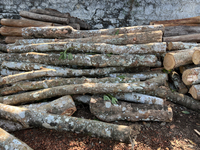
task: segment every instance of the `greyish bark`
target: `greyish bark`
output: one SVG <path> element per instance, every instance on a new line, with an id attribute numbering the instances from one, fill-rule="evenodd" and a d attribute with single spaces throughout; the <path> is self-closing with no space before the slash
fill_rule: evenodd
<path id="1" fill-rule="evenodd" d="M 25 73 L 23 71 L 19 71 L 6 69 L 2 68 L 1 71 L 0 71 L 2 76 L 14 75 L 16 74 Z"/>
<path id="2" fill-rule="evenodd" d="M 61 51 L 68 50 L 68 52 L 75 52 L 90 53 L 94 52 L 95 53 L 99 53 L 106 54 L 104 53 L 113 54 L 151 54 L 149 53 L 158 54 L 156 53 L 162 54 L 166 52 L 166 43 L 164 42 L 158 43 L 138 44 L 133 44 L 121 46 L 120 45 L 116 45 L 101 43 L 85 43 L 67 42 L 54 42 L 50 43 L 42 43 L 38 44 L 22 45 L 15 46 L 8 48 L 7 47 L 7 52 L 12 53 L 16 53 L 35 52 L 52 52 L 56 51 L 60 52 Z"/>
<path id="3" fill-rule="evenodd" d="M 5 52 L 7 52 L 6 44 L 1 44 L 0 42 L 0 51 Z"/>
<path id="4" fill-rule="evenodd" d="M 79 118 L 66 116 L 56 115 L 44 113 L 42 113 L 24 108 L 20 108 L 3 104 L 0 104 L 0 116 L 4 117 L 9 116 L 9 119 L 17 121 L 24 125 L 26 127 L 35 126 L 58 130 L 61 131 L 69 131 L 88 134 L 99 137 L 108 138 L 119 141 L 124 142 L 128 142 L 131 135 L 132 130 L 131 128 L 127 126 L 111 124 L 102 122 Z"/>
<path id="5" fill-rule="evenodd" d="M 115 55 L 97 54 L 93 55 L 81 54 L 71 54 L 72 59 L 68 59 L 69 54 L 66 54 L 67 59 L 59 59 L 60 55 L 61 54 L 50 54 L 42 53 L 28 52 L 30 53 L 24 53 L 18 54 L 12 53 L 7 55 L 9 56 L 5 59 L 8 61 L 28 62 L 45 64 L 50 65 L 66 66 L 67 65 L 87 66 L 100 67 L 130 67 L 147 66 L 152 67 L 157 65 L 157 58 L 155 55 L 151 54 L 141 55 L 137 54 L 131 55 Z"/>
<path id="6" fill-rule="evenodd" d="M 167 45 L 167 50 L 177 50 L 190 49 L 194 47 L 196 47 L 200 46 L 198 43 L 192 43 L 178 42 L 168 42 Z"/>
<path id="7" fill-rule="evenodd" d="M 4 129 L 5 131 L 10 132 L 21 130 L 26 129 L 26 128 L 22 126 L 19 122 L 16 122 L 8 120 L 2 119 L 0 117 L 0 128 Z"/>
<path id="8" fill-rule="evenodd" d="M 116 104 L 112 104 L 111 101 L 106 101 L 101 98 L 103 97 L 92 97 L 90 101 L 90 110 L 92 114 L 96 116 L 100 120 L 108 122 L 117 121 L 123 120 L 135 122 L 136 121 L 160 121 L 171 122 L 173 117 L 173 113 L 171 108 L 166 106 L 156 105 L 140 104 L 130 103 L 118 101 L 118 103 Z"/>

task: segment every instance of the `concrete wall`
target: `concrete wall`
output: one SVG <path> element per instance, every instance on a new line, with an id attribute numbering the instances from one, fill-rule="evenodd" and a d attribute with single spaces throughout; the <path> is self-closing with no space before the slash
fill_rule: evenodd
<path id="1" fill-rule="evenodd" d="M 19 18 L 18 11 L 24 10 L 28 10 L 38 8 L 52 8 L 64 13 L 69 12 L 73 16 L 78 17 L 86 21 L 94 28 L 107 28 L 127 26 L 147 24 L 153 20 L 160 20 L 179 19 L 189 17 L 200 16 L 200 0 L 139 0 L 0 0 L 0 18 Z"/>

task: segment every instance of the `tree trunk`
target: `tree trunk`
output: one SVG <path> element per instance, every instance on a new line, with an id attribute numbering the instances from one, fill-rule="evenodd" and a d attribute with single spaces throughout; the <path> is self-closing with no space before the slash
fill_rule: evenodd
<path id="1" fill-rule="evenodd" d="M 118 101 L 118 104 L 112 104 L 111 101 L 106 101 L 104 100 L 100 97 L 92 97 L 90 101 L 90 110 L 92 114 L 96 116 L 100 120 L 108 122 L 124 120 L 129 121 L 135 122 L 133 121 L 161 121 L 170 122 L 172 121 L 173 113 L 171 108 L 166 106 L 157 105 L 139 104 L 123 102 Z"/>
<path id="2" fill-rule="evenodd" d="M 4 130 L 0 128 L 0 148 L 2 148 L 6 150 L 12 150 L 16 149 L 23 150 L 34 150 L 31 148 L 26 144 L 20 140 L 15 137 Z"/>
<path id="3" fill-rule="evenodd" d="M 129 78 L 127 77 L 123 78 L 117 77 L 119 78 L 109 78 L 111 77 L 103 78 L 98 78 L 100 79 L 94 78 L 87 78 L 83 77 L 81 78 L 62 78 L 47 80 L 40 81 L 22 82 L 18 82 L 9 87 L 5 87 L 1 89 L 1 94 L 3 95 L 7 95 L 17 93 L 23 91 L 31 91 L 41 89 L 51 88 L 53 87 L 66 85 L 75 84 L 93 83 L 130 83 L 137 82 L 141 81 L 137 78 Z"/>
<path id="4" fill-rule="evenodd" d="M 163 37 L 163 42 L 199 42 L 200 40 L 200 34 L 190 34 L 186 35 L 175 36 L 167 37 Z"/>
<path id="5" fill-rule="evenodd" d="M 128 67 L 132 67 L 147 66 L 151 67 L 156 66 L 157 62 L 157 57 L 154 55 L 149 54 L 143 55 L 136 55 L 138 54 L 132 55 L 113 55 L 97 54 L 93 55 L 81 54 L 72 54 L 70 53 L 72 59 L 68 59 L 70 54 L 66 54 L 67 59 L 59 59 L 60 55 L 61 54 L 49 54 L 41 53 L 29 52 L 31 53 L 11 54 L 7 56 L 6 60 L 11 61 L 17 61 L 37 63 L 45 64 L 50 65 L 66 66 L 71 65 L 84 66 L 103 67 L 122 67 L 120 66 Z M 14 55 L 14 58 L 11 57 Z"/>
<path id="6" fill-rule="evenodd" d="M 192 60 L 195 65 L 199 65 L 200 63 L 200 49 L 196 49 L 198 50 L 195 50 L 192 56 Z"/>
<path id="7" fill-rule="evenodd" d="M 182 81 L 187 85 L 197 84 L 200 83 L 200 67 L 195 67 L 197 68 L 193 68 L 185 70 L 182 75 Z"/>
<path id="8" fill-rule="evenodd" d="M 20 11 L 19 15 L 26 18 L 33 19 L 42 21 L 53 22 L 58 23 L 69 24 L 69 18 L 64 18 L 52 16 L 47 15 L 43 15 L 30 12 L 26 11 Z"/>
<path id="9" fill-rule="evenodd" d="M 192 96 L 194 99 L 199 100 L 200 100 L 200 85 L 199 84 L 197 85 L 192 85 L 192 86 L 189 91 L 189 92 Z"/>
<path id="10" fill-rule="evenodd" d="M 5 43 L 10 44 L 17 42 L 16 41 L 16 40 L 20 40 L 24 38 L 23 37 L 11 36 L 7 36 L 5 39 Z M 7 50 L 6 51 L 7 53 Z"/>
<path id="11" fill-rule="evenodd" d="M 0 115 L 4 117 L 9 116 L 9 119 L 15 120 L 19 122 L 25 126 L 26 127 L 35 126 L 58 130 L 61 131 L 71 131 L 80 133 L 84 133 L 99 137 L 108 138 L 119 141 L 124 142 L 128 142 L 131 135 L 132 130 L 131 128 L 127 126 L 111 124 L 102 122 L 79 118 L 66 116 L 48 114 L 46 113 L 41 113 L 31 110 L 23 108 L 20 108 L 3 104 L 0 104 Z"/>
<path id="12" fill-rule="evenodd" d="M 63 51 L 67 49 L 68 49 L 68 52 L 77 52 L 90 53 L 92 52 L 105 54 L 106 53 L 111 54 L 109 53 L 116 54 L 151 54 L 149 53 L 157 54 L 161 54 L 166 52 L 166 43 L 157 43 L 139 44 L 135 44 L 120 46 L 122 45 L 114 45 L 102 43 L 83 43 L 63 42 L 51 42 L 53 43 L 48 43 L 24 45 L 18 45 L 11 47 L 7 49 L 7 52 L 14 53 L 36 52 L 44 52 Z"/>
<path id="13" fill-rule="evenodd" d="M 190 49 L 194 47 L 196 47 L 200 46 L 199 44 L 195 43 L 191 43 L 177 42 L 168 42 L 167 45 L 167 50 L 177 50 Z"/>
<path id="14" fill-rule="evenodd" d="M 148 80 L 143 82 L 125 83 L 88 83 L 71 85 L 67 85 L 50 88 L 36 91 L 29 92 L 13 95 L 8 96 L 0 97 L 0 103 L 15 105 L 15 104 L 24 103 L 35 101 L 39 101 L 40 100 L 49 98 L 62 96 L 66 95 L 77 94 L 89 93 L 93 94 L 98 93 L 115 93 L 119 92 L 123 93 L 128 92 L 126 93 L 137 92 L 148 91 L 155 90 L 158 86 L 163 85 L 163 76 L 160 76 L 152 80 Z"/>
<path id="15" fill-rule="evenodd" d="M 196 47 L 189 49 L 181 50 L 170 52 L 165 55 L 163 63 L 164 67 L 166 70 L 170 70 L 184 65 L 191 64 L 192 62 L 192 56 L 195 50 L 200 49 L 197 47 Z"/>
<path id="16" fill-rule="evenodd" d="M 22 28 L 18 27 L 10 27 L 4 26 L 2 27 L 1 28 L 1 35 L 6 36 L 17 36 L 22 37 Z"/>
<path id="17" fill-rule="evenodd" d="M 53 23 L 44 22 L 31 20 L 14 19 L 13 19 L 1 19 L 1 25 L 7 26 L 18 27 L 34 27 L 49 26 L 53 26 Z"/>

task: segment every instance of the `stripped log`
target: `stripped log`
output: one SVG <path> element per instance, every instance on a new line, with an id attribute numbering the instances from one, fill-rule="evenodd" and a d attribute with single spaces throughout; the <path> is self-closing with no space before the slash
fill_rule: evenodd
<path id="1" fill-rule="evenodd" d="M 177 42 L 168 42 L 167 45 L 167 50 L 177 50 L 190 49 L 194 47 L 196 47 L 200 46 L 198 43 L 191 43 Z"/>
<path id="2" fill-rule="evenodd" d="M 200 83 L 200 67 L 195 67 L 197 68 L 193 68 L 185 70 L 182 75 L 182 81 L 187 85 L 191 85 Z"/>
<path id="3" fill-rule="evenodd" d="M 90 101 L 90 110 L 92 114 L 96 116 L 100 120 L 108 122 L 124 120 L 129 121 L 135 122 L 133 121 L 161 121 L 170 122 L 172 121 L 173 113 L 171 108 L 166 106 L 156 105 L 140 104 L 130 103 L 118 101 L 118 104 L 112 104 L 111 101 L 106 101 L 101 98 L 103 97 L 92 97 Z"/>
<path id="4" fill-rule="evenodd" d="M 132 130 L 131 128 L 127 126 L 111 124 L 102 122 L 79 118 L 66 116 L 56 115 L 44 113 L 42 113 L 24 108 L 20 108 L 3 104 L 0 104 L 0 116 L 5 117 L 9 116 L 10 121 L 11 120 L 18 121 L 26 127 L 35 126 L 58 130 L 61 131 L 71 131 L 81 133 L 90 134 L 90 135 L 99 137 L 108 138 L 119 141 L 124 142 L 129 142 L 129 139 L 131 135 Z"/>
<path id="5" fill-rule="evenodd" d="M 44 22 L 31 20 L 14 19 L 13 19 L 1 19 L 1 25 L 7 26 L 18 27 L 34 27 L 49 26 L 53 26 L 53 23 Z"/>
<path id="6" fill-rule="evenodd" d="M 199 100 L 200 100 L 200 85 L 199 84 L 197 85 L 192 85 L 192 86 L 189 91 L 189 92 L 192 96 L 194 99 Z"/>
<path id="7" fill-rule="evenodd" d="M 126 93 L 148 91 L 155 90 L 158 86 L 163 85 L 163 76 L 160 76 L 152 80 L 148 80 L 143 82 L 125 83 L 88 83 L 71 85 L 67 85 L 55 87 L 50 88 L 36 91 L 29 92 L 13 95 L 8 96 L 0 97 L 0 103 L 8 104 L 13 105 L 21 103 L 25 103 L 34 101 L 38 101 L 44 99 L 55 97 L 63 96 L 65 95 L 78 94 L 89 93 L 93 94 L 98 93 L 115 93 L 119 92 Z"/>
<path id="8" fill-rule="evenodd" d="M 136 78 L 127 78 L 129 77 L 121 78 L 109 78 L 111 77 L 103 78 L 87 78 L 83 77 L 81 78 L 60 78 L 56 79 L 39 81 L 23 82 L 18 82 L 9 87 L 5 87 L 1 89 L 1 94 L 3 95 L 7 95 L 17 93 L 23 91 L 31 91 L 41 89 L 50 88 L 58 86 L 74 84 L 94 83 L 126 83 L 139 82 L 140 80 Z"/>
<path id="9" fill-rule="evenodd" d="M 200 48 L 196 47 L 189 49 L 181 50 L 170 52 L 165 55 L 163 63 L 164 67 L 166 70 L 170 70 L 184 65 L 191 64 L 192 62 L 192 56 L 195 50 L 200 49 Z"/>
<path id="10" fill-rule="evenodd" d="M 24 39 L 22 38 L 24 37 L 11 36 L 7 36 L 5 39 L 5 43 L 10 44 L 14 43 L 18 40 Z"/>
<path id="11" fill-rule="evenodd" d="M 68 24 L 69 22 L 69 18 L 64 18 L 52 16 L 39 14 L 34 13 L 26 11 L 20 11 L 19 15 L 23 17 L 37 20 L 51 22 L 61 23 Z"/>
<path id="12" fill-rule="evenodd" d="M 6 36 L 18 36 L 22 37 L 22 28 L 18 27 L 10 27 L 4 26 L 2 27 L 1 28 L 1 35 Z"/>
<path id="13" fill-rule="evenodd" d="M 12 53 L 16 53 L 35 52 L 43 52 L 62 51 L 68 49 L 68 52 L 78 52 L 89 53 L 93 52 L 98 53 L 106 53 L 111 54 L 109 53 L 116 54 L 151 54 L 149 53 L 157 54 L 157 53 L 161 54 L 166 52 L 166 43 L 164 42 L 158 43 L 138 44 L 133 44 L 121 46 L 119 45 L 114 45 L 102 43 L 90 43 L 62 42 L 53 42 L 51 43 L 43 43 L 37 44 L 23 45 L 13 46 L 7 49 L 7 52 Z"/>
<path id="14" fill-rule="evenodd" d="M 192 56 L 192 61 L 195 65 L 199 65 L 200 63 L 200 50 L 198 49 L 196 50 L 195 50 Z"/>
<path id="15" fill-rule="evenodd" d="M 163 37 L 163 42 L 199 42 L 200 40 L 200 34 L 190 34 L 186 35 L 176 36 L 167 37 Z"/>
<path id="16" fill-rule="evenodd" d="M 34 150 L 31 148 L 26 144 L 12 135 L 7 132 L 1 128 L 0 129 L 0 148 L 2 148 L 6 150 L 12 150 L 16 149 L 25 150 Z"/>
<path id="17" fill-rule="evenodd" d="M 11 54 L 7 56 L 6 60 L 10 61 L 14 61 L 21 62 L 19 61 L 25 62 L 40 63 L 42 64 L 64 66 L 72 65 L 83 66 L 103 67 L 123 67 L 121 66 L 128 67 L 148 66 L 151 67 L 156 66 L 157 62 L 157 57 L 154 55 L 149 54 L 143 55 L 136 55 L 138 54 L 132 55 L 113 55 L 97 54 L 93 55 L 81 54 L 71 54 L 71 59 L 60 59 L 59 60 L 60 54 L 51 54 L 39 53 L 31 52 L 29 53 L 23 53 L 19 54 L 11 53 Z M 67 58 L 69 57 L 69 54 L 65 54 Z"/>

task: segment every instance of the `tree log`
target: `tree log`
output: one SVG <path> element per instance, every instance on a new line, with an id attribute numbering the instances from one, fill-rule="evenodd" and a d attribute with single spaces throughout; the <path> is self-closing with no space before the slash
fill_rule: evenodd
<path id="1" fill-rule="evenodd" d="M 93 94 L 98 93 L 116 93 L 120 92 L 125 93 L 125 92 L 129 93 L 134 92 L 148 91 L 155 90 L 158 86 L 163 85 L 163 76 L 160 76 L 152 80 L 148 80 L 143 82 L 125 83 L 87 83 L 83 84 L 67 85 L 55 87 L 50 88 L 36 91 L 29 92 L 13 95 L 8 96 L 0 97 L 0 103 L 8 104 L 13 105 L 21 103 L 25 103 L 34 101 L 38 101 L 44 99 L 55 97 L 63 96 L 65 95 L 78 94 L 89 93 Z"/>
<path id="2" fill-rule="evenodd" d="M 183 74 L 184 71 L 188 69 L 197 68 L 195 67 L 200 67 L 200 63 L 199 65 L 190 64 L 188 65 L 180 66 L 179 69 L 181 74 Z"/>
<path id="3" fill-rule="evenodd" d="M 92 97 L 90 101 L 90 110 L 92 114 L 93 114 L 99 119 L 103 121 L 109 122 L 123 120 L 135 122 L 133 121 L 161 121 L 170 122 L 172 121 L 173 113 L 171 108 L 170 107 L 158 105 L 138 104 L 123 102 L 118 101 L 118 104 L 112 104 L 111 101 L 106 101 L 104 100 L 100 97 Z"/>
<path id="4" fill-rule="evenodd" d="M 24 45 L 31 44 L 46 43 L 55 42 L 58 40 L 54 39 L 21 39 L 23 40 L 18 40 L 13 44 L 16 45 Z"/>
<path id="5" fill-rule="evenodd" d="M 23 45 L 13 46 L 7 49 L 7 52 L 14 53 L 36 52 L 43 52 L 62 51 L 68 49 L 68 52 L 80 52 L 89 53 L 93 52 L 98 53 L 106 53 L 111 54 L 109 53 L 116 54 L 151 54 L 149 53 L 157 54 L 157 53 L 161 54 L 166 52 L 166 43 L 158 43 L 138 44 L 133 44 L 121 46 L 119 45 L 114 45 L 102 43 L 86 43 L 66 42 L 53 42 L 51 43 L 43 43 L 37 44 Z"/>
<path id="6" fill-rule="evenodd" d="M 195 50 L 192 56 L 192 60 L 195 65 L 199 65 L 200 63 L 200 50 L 198 49 L 196 50 Z"/>
<path id="7" fill-rule="evenodd" d="M 192 86 L 189 91 L 189 92 L 192 96 L 194 99 L 199 100 L 200 100 L 200 85 L 199 84 L 197 85 L 192 85 Z"/>
<path id="8" fill-rule="evenodd" d="M 177 24 L 171 23 L 167 23 L 169 24 L 161 23 L 165 26 L 164 27 L 178 26 L 200 26 L 200 24 L 193 24 L 187 23 L 181 24 L 175 23 Z M 157 24 L 158 23 L 153 23 L 150 25 L 159 25 L 159 23 Z"/>
<path id="9" fill-rule="evenodd" d="M 20 40 L 24 38 L 23 37 L 11 36 L 7 36 L 5 39 L 5 43 L 10 44 L 17 42 L 16 41 L 16 40 Z"/>
<path id="10" fill-rule="evenodd" d="M 16 149 L 25 150 L 34 150 L 31 148 L 26 144 L 20 140 L 15 137 L 4 130 L 0 128 L 0 148 L 2 148 L 6 150 L 12 150 Z"/>
<path id="11" fill-rule="evenodd" d="M 87 66 L 100 67 L 122 67 L 120 66 L 128 67 L 132 67 L 147 66 L 151 67 L 156 66 L 157 62 L 157 57 L 154 55 L 149 54 L 143 55 L 136 55 L 138 54 L 132 55 L 113 55 L 97 54 L 93 55 L 81 54 L 71 54 L 72 58 L 72 60 L 66 59 L 59 59 L 60 55 L 61 54 L 48 54 L 42 53 L 28 52 L 30 53 L 26 53 L 16 54 L 14 53 L 7 56 L 6 60 L 11 61 L 17 61 L 37 63 L 45 64 L 50 65 L 66 66 L 67 65 Z M 69 56 L 69 54 L 66 55 Z M 14 56 L 14 58 L 11 57 Z"/>
<path id="12" fill-rule="evenodd" d="M 196 47 L 189 49 L 181 50 L 170 52 L 165 55 L 163 63 L 164 67 L 166 70 L 170 70 L 181 66 L 184 65 L 191 64 L 192 62 L 192 56 L 195 50 L 200 49 L 200 48 Z"/>
<path id="13" fill-rule="evenodd" d="M 22 28 L 18 27 L 10 27 L 4 26 L 2 27 L 1 28 L 1 35 L 6 36 L 17 36 L 22 37 Z"/>
<path id="14" fill-rule="evenodd" d="M 187 34 L 189 35 L 174 36 L 167 37 L 163 37 L 163 42 L 199 42 L 200 40 L 200 34 Z"/>
<path id="15" fill-rule="evenodd" d="M 7 117 L 11 120 L 17 121 L 24 125 L 26 127 L 35 126 L 58 130 L 61 131 L 71 131 L 80 133 L 84 133 L 99 137 L 108 138 L 112 138 L 110 139 L 115 140 L 123 142 L 128 142 L 131 135 L 132 130 L 131 128 L 127 126 L 111 124 L 102 122 L 79 118 L 66 116 L 56 115 L 44 113 L 40 113 L 36 111 L 31 110 L 24 108 L 20 108 L 3 104 L 0 104 L 0 116 Z"/>
<path id="16" fill-rule="evenodd" d="M 22 126 L 19 122 L 16 122 L 8 120 L 2 119 L 0 117 L 0 128 L 4 129 L 5 131 L 10 132 L 21 130 L 26 129 L 26 128 Z"/>
<path id="17" fill-rule="evenodd" d="M 98 78 L 100 79 L 94 78 L 87 78 L 84 77 L 80 78 L 60 78 L 56 79 L 39 81 L 23 82 L 18 82 L 9 87 L 5 87 L 1 89 L 1 94 L 3 95 L 7 95 L 17 93 L 23 91 L 31 91 L 41 89 L 50 88 L 58 86 L 74 84 L 94 83 L 126 83 L 139 82 L 140 80 L 136 78 L 127 78 L 129 77 L 121 78 L 109 78 L 111 77 L 103 78 Z"/>
<path id="18" fill-rule="evenodd" d="M 200 67 L 195 67 L 197 68 L 193 68 L 185 70 L 182 75 L 182 81 L 187 85 L 191 85 L 200 83 Z"/>
<path id="19" fill-rule="evenodd" d="M 199 44 L 195 43 L 191 43 L 177 42 L 168 42 L 167 45 L 167 50 L 177 50 L 190 49 L 194 47 L 196 47 L 200 46 Z"/>
<path id="20" fill-rule="evenodd" d="M 7 26 L 18 27 L 34 27 L 49 26 L 53 26 L 53 23 L 44 22 L 31 20 L 14 19 L 13 19 L 1 19 L 1 25 Z"/>
<path id="21" fill-rule="evenodd" d="M 6 46 L 7 48 L 6 44 L 1 44 L 0 42 L 0 51 L 7 52 L 7 49 Z"/>
<path id="22" fill-rule="evenodd" d="M 69 18 L 64 18 L 52 16 L 47 15 L 43 15 L 30 12 L 26 11 L 20 11 L 20 16 L 27 18 L 33 19 L 37 20 L 50 22 L 61 23 L 68 24 L 69 22 Z"/>
<path id="23" fill-rule="evenodd" d="M 24 73 L 24 71 L 18 71 L 14 70 L 4 69 L 2 67 L 1 71 L 1 75 L 4 76 L 12 75 Z"/>

